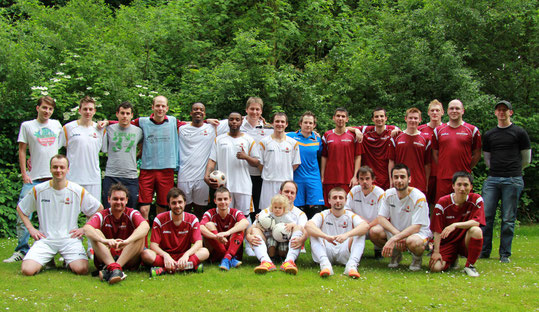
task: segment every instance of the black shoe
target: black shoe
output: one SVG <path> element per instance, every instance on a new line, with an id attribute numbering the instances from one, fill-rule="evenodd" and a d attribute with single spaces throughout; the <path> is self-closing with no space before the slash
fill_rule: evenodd
<path id="1" fill-rule="evenodd" d="M 381 250 L 374 250 L 374 258 L 375 260 L 379 260 L 383 258 L 382 255 L 382 254 Z"/>
<path id="2" fill-rule="evenodd" d="M 104 269 L 100 271 L 99 272 L 99 277 L 101 281 L 108 282 L 111 274 L 110 270 Z"/>
<path id="3" fill-rule="evenodd" d="M 503 263 L 510 263 L 510 258 L 506 256 L 501 256 L 500 258 L 500 262 Z"/>
<path id="4" fill-rule="evenodd" d="M 485 254 L 481 253 L 479 257 L 479 259 L 486 259 L 490 258 L 490 255 L 489 254 Z"/>
<path id="5" fill-rule="evenodd" d="M 109 284 L 114 284 L 119 282 L 125 279 L 125 275 L 122 270 L 118 269 L 116 269 L 111 272 L 108 280 Z"/>

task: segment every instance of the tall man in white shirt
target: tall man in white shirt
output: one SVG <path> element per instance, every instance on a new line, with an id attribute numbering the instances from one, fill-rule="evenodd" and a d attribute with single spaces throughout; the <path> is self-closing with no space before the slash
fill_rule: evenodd
<path id="1" fill-rule="evenodd" d="M 88 260 L 81 239 L 84 230 L 78 228 L 78 217 L 81 211 L 89 217 L 104 208 L 99 201 L 78 184 L 69 181 L 65 178 L 69 170 L 69 161 L 64 155 L 54 155 L 50 161 L 50 171 L 52 175 L 52 180 L 35 186 L 32 192 L 27 194 L 17 207 L 17 212 L 35 241 L 23 261 L 21 267 L 22 274 L 29 276 L 38 273 L 44 265 L 53 259 L 56 253 L 60 253 L 66 263 L 75 274 L 86 274 L 88 270 Z M 39 220 L 39 230 L 34 228 L 28 216 L 36 210 Z"/>

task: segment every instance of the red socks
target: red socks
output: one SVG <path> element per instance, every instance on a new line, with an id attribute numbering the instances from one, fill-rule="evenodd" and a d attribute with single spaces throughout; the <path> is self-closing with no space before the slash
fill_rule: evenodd
<path id="1" fill-rule="evenodd" d="M 482 247 L 483 243 L 483 238 L 478 239 L 474 238 L 470 238 L 470 240 L 468 244 L 468 248 L 467 252 L 468 254 L 467 258 L 466 267 L 475 264 L 481 252 Z"/>

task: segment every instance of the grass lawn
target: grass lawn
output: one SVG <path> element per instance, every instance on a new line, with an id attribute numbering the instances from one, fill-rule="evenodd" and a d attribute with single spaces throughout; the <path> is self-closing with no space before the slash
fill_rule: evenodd
<path id="1" fill-rule="evenodd" d="M 0 311 L 134 311 L 143 310 L 166 311 L 334 311 L 362 310 L 371 311 L 407 311 L 412 310 L 463 311 L 473 310 L 488 311 L 539 311 L 539 226 L 519 226 L 513 244 L 513 255 L 509 264 L 501 264 L 497 257 L 497 241 L 491 259 L 481 259 L 475 264 L 481 276 L 469 279 L 461 270 L 437 274 L 429 274 L 426 267 L 429 258 L 424 257 L 422 271 L 412 273 L 407 269 L 412 257 L 407 253 L 398 269 L 387 269 L 388 259 L 377 261 L 373 259 L 372 243 L 368 242 L 359 269 L 361 277 L 358 281 L 342 275 L 343 267 L 335 267 L 335 275 L 323 280 L 318 275 L 318 266 L 312 262 L 309 251 L 298 259 L 299 272 L 297 276 L 287 275 L 279 271 L 260 276 L 252 273 L 257 259 L 245 259 L 243 267 L 226 272 L 220 272 L 217 265 L 206 265 L 204 274 L 179 274 L 149 278 L 148 272 L 127 272 L 128 276 L 125 281 L 111 286 L 92 276 L 77 276 L 62 269 L 45 271 L 33 277 L 23 277 L 20 273 L 20 263 L 8 264 L 0 263 Z M 11 254 L 16 243 L 16 239 L 0 239 L 0 258 L 4 259 Z M 461 258 L 459 262 L 462 270 L 465 260 Z"/>

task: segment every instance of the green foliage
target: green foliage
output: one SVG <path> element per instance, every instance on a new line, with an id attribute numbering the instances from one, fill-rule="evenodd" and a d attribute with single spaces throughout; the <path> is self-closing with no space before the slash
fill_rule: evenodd
<path id="1" fill-rule="evenodd" d="M 2 190 L 0 193 L 0 237 L 9 237 L 15 235 L 16 211 L 17 203 L 21 187 L 21 180 L 18 174 L 18 170 L 14 165 L 2 163 L 0 171 L 0 189 Z"/>

